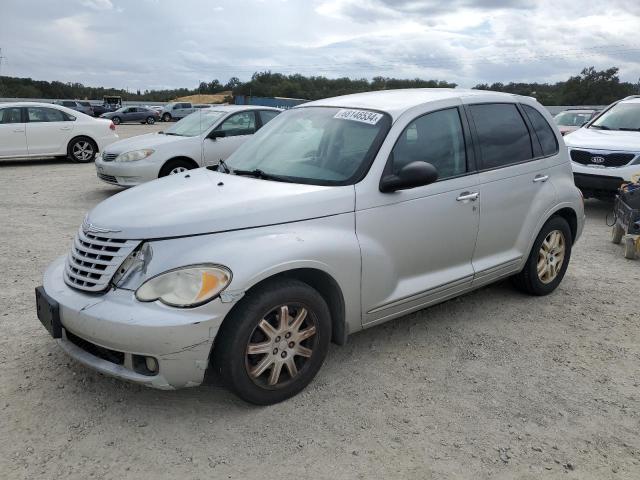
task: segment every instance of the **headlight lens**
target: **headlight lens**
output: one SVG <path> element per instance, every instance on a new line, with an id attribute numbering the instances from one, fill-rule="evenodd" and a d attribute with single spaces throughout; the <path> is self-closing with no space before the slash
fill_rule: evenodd
<path id="1" fill-rule="evenodd" d="M 149 302 L 159 300 L 164 304 L 176 307 L 194 307 L 210 301 L 223 291 L 231 281 L 232 276 L 229 270 L 221 266 L 205 265 L 197 265 L 184 267 L 166 272 L 150 279 L 137 289 L 135 294 L 138 301 Z"/>
<path id="2" fill-rule="evenodd" d="M 140 150 L 132 151 L 123 153 L 117 156 L 115 160 L 117 162 L 129 162 L 134 161 L 141 160 L 149 156 L 154 153 L 154 149 L 144 149 Z"/>

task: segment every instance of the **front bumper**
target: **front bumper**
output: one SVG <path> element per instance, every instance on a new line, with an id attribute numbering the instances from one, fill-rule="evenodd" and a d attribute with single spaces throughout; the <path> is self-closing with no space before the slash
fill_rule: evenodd
<path id="1" fill-rule="evenodd" d="M 102 373 L 125 380 L 161 389 L 174 389 L 199 385 L 203 381 L 214 339 L 225 316 L 231 308 L 231 304 L 223 303 L 218 299 L 193 309 L 178 309 L 165 306 L 158 302 L 148 303 L 138 302 L 131 290 L 113 289 L 104 294 L 98 295 L 84 293 L 67 286 L 63 279 L 63 273 L 65 257 L 60 257 L 45 272 L 43 284 L 46 294 L 58 302 L 60 318 L 63 330 L 62 338 L 56 340 L 65 352 L 79 362 Z M 133 366 L 137 356 L 155 358 L 158 363 L 158 373 L 154 375 L 142 374 Z M 114 360 L 113 356 L 121 356 L 123 360 Z M 104 351 L 110 355 L 100 355 Z"/>
<path id="2" fill-rule="evenodd" d="M 635 176 L 640 175 L 640 165 L 631 165 L 620 167 L 596 167 L 583 165 L 575 162 L 571 162 L 576 186 L 584 192 L 596 195 L 611 195 L 615 193 L 623 182 L 629 182 L 633 180 Z"/>
<path id="3" fill-rule="evenodd" d="M 117 162 L 113 161 L 105 162 L 101 156 L 96 157 L 95 164 L 98 178 L 108 183 L 125 187 L 132 187 L 158 178 L 159 173 L 162 163 L 155 160 L 153 155 L 145 159 L 132 162 Z"/>

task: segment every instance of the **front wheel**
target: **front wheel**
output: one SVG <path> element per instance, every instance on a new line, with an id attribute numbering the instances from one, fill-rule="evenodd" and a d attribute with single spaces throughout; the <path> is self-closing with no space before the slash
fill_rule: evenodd
<path id="1" fill-rule="evenodd" d="M 193 164 L 188 161 L 180 159 L 171 160 L 164 164 L 159 173 L 159 178 L 164 177 L 170 175 L 174 175 L 178 174 L 183 173 L 189 170 L 197 167 Z"/>
<path id="2" fill-rule="evenodd" d="M 554 291 L 562 280 L 569 264 L 573 240 L 570 228 L 566 220 L 561 217 L 552 217 L 542 228 L 535 241 L 523 270 L 512 278 L 516 287 L 528 294 L 541 296 L 546 295 Z"/>
<path id="3" fill-rule="evenodd" d="M 153 125 L 155 122 L 155 118 L 151 116 L 149 116 L 148 118 L 147 116 L 146 123 L 149 125 Z"/>
<path id="4" fill-rule="evenodd" d="M 229 388 L 244 401 L 260 405 L 274 404 L 294 396 L 308 385 L 320 369 L 328 351 L 331 335 L 331 321 L 328 306 L 320 294 L 308 285 L 296 280 L 282 280 L 267 284 L 247 294 L 238 306 L 225 321 L 216 339 L 213 360 L 213 365 Z"/>

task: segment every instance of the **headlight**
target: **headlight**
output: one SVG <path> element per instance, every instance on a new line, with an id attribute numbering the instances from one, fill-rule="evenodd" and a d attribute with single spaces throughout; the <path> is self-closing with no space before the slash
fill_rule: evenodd
<path id="1" fill-rule="evenodd" d="M 223 291 L 231 281 L 232 276 L 230 271 L 222 266 L 204 265 L 194 265 L 180 268 L 163 273 L 146 281 L 143 285 L 138 288 L 135 294 L 138 301 L 149 302 L 159 300 L 167 305 L 178 307 L 194 307 L 205 303 L 213 299 Z"/>
<path id="2" fill-rule="evenodd" d="M 115 160 L 117 162 L 128 162 L 141 160 L 149 156 L 154 153 L 154 149 L 143 149 L 141 150 L 132 151 L 123 153 L 117 156 Z"/>

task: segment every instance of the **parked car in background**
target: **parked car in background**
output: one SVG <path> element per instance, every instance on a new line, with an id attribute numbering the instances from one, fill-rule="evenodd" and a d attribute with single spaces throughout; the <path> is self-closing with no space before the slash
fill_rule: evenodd
<path id="1" fill-rule="evenodd" d="M 622 183 L 631 181 L 640 174 L 640 95 L 625 98 L 611 105 L 584 127 L 566 136 L 565 140 L 572 162 L 576 185 L 581 189 L 585 197 L 594 197 L 604 199 L 612 199 Z"/>
<path id="2" fill-rule="evenodd" d="M 196 110 L 192 104 L 188 102 L 172 102 L 165 105 L 160 113 L 161 121 L 167 122 L 183 118 L 192 113 Z"/>
<path id="3" fill-rule="evenodd" d="M 132 122 L 139 123 L 146 123 L 150 125 L 154 124 L 159 118 L 158 112 L 147 107 L 135 106 L 133 107 L 123 107 L 115 111 L 103 113 L 100 117 L 112 120 L 115 125 Z"/>
<path id="4" fill-rule="evenodd" d="M 243 106 L 222 106 L 213 108 L 199 110 L 184 118 L 162 132 L 153 133 L 122 140 L 112 145 L 96 159 L 97 176 L 107 183 L 128 187 L 165 176 L 208 165 L 217 165 L 220 160 L 228 158 L 239 146 L 251 137 L 254 133 L 280 113 L 279 109 L 265 107 Z"/>
<path id="5" fill-rule="evenodd" d="M 90 116 L 94 116 L 94 112 L 89 102 L 83 101 L 84 102 L 73 100 L 63 100 L 55 102 L 57 104 L 85 114 Z"/>
<path id="6" fill-rule="evenodd" d="M 108 107 L 103 104 L 92 104 L 92 109 L 94 113 L 94 116 L 99 117 L 104 113 L 111 111 Z"/>
<path id="7" fill-rule="evenodd" d="M 146 107 L 151 109 L 159 113 L 159 115 L 162 111 L 164 107 L 163 106 L 153 105 L 146 105 Z"/>
<path id="8" fill-rule="evenodd" d="M 91 162 L 97 152 L 118 139 L 114 124 L 109 120 L 97 119 L 62 106 L 46 103 L 21 102 L 0 104 L 0 158 L 65 156 L 76 162 Z"/>
<path id="9" fill-rule="evenodd" d="M 554 119 L 559 128 L 560 131 L 563 136 L 576 130 L 592 119 L 599 111 L 592 109 L 569 109 L 557 114 Z"/>
<path id="10" fill-rule="evenodd" d="M 44 274 L 44 286 L 36 289 L 40 321 L 70 356 L 100 372 L 156 388 L 171 389 L 201 384 L 208 368 L 216 371 L 228 387 L 246 401 L 264 405 L 279 402 L 301 392 L 321 368 L 331 341 L 344 345 L 349 334 L 416 311 L 510 276 L 522 291 L 541 296 L 554 291 L 563 278 L 584 223 L 583 201 L 573 182 L 568 153 L 549 113 L 532 98 L 475 90 L 445 89 L 410 89 L 364 93 L 311 102 L 281 113 L 218 167 L 202 169 L 158 180 L 115 195 L 96 206 L 85 218 L 70 252 L 56 260 Z"/>

